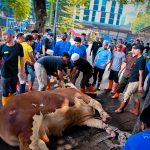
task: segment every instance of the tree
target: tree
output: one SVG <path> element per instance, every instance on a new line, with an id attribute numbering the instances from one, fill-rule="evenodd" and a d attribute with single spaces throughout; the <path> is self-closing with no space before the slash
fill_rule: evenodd
<path id="1" fill-rule="evenodd" d="M 134 32 L 141 30 L 141 29 L 150 25 L 150 14 L 142 13 L 144 14 L 141 14 L 134 18 L 132 22 L 131 23 L 131 30 Z"/>
<path id="2" fill-rule="evenodd" d="M 5 1 L 7 0 L 2 0 L 2 3 L 6 6 L 12 8 L 14 13 L 14 18 L 16 18 L 18 20 L 22 21 L 28 18 L 30 14 L 31 10 L 31 0 L 9 0 Z"/>
<path id="3" fill-rule="evenodd" d="M 44 32 L 44 28 L 46 21 L 47 17 L 46 8 L 46 1 L 44 0 L 33 0 L 34 9 L 36 21 L 35 28 L 37 30 L 40 32 Z"/>

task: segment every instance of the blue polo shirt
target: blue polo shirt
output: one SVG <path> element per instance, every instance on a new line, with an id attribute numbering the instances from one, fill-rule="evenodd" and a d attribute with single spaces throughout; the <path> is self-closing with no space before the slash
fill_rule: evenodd
<path id="1" fill-rule="evenodd" d="M 148 61 L 148 63 L 146 65 L 147 68 L 149 73 L 149 79 L 150 77 L 150 61 Z"/>
<path id="2" fill-rule="evenodd" d="M 74 53 L 76 53 L 80 55 L 80 57 L 85 58 L 86 58 L 86 47 L 84 45 L 80 45 L 80 47 L 75 46 L 77 45 L 72 45 L 70 48 L 69 52 L 70 56 Z"/>
<path id="3" fill-rule="evenodd" d="M 71 44 L 70 42 L 66 41 L 65 42 L 61 40 L 62 41 L 58 41 L 55 46 L 54 55 L 59 56 L 63 56 L 61 55 L 65 52 L 69 52 L 69 51 Z"/>
<path id="4" fill-rule="evenodd" d="M 130 137 L 128 139 L 125 144 L 125 146 L 121 149 L 124 150 L 150 150 L 150 130 L 145 130 L 145 131 L 137 133 L 138 134 L 133 135 Z"/>
<path id="5" fill-rule="evenodd" d="M 99 48 L 97 54 L 97 58 L 95 62 L 95 65 L 97 68 L 104 69 L 107 67 L 105 66 L 104 65 L 108 62 L 106 61 L 111 60 L 112 56 L 111 57 L 111 52 L 108 50 L 104 50 L 103 48 Z"/>

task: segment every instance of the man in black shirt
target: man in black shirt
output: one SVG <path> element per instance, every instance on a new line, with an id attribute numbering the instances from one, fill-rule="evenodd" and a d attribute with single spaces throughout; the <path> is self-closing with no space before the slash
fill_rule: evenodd
<path id="1" fill-rule="evenodd" d="M 43 39 L 42 44 L 42 49 L 43 55 L 47 55 L 46 54 L 47 49 L 54 50 L 54 43 L 52 42 L 53 38 L 53 33 L 51 32 L 47 34 L 47 38 Z"/>
<path id="2" fill-rule="evenodd" d="M 60 86 L 64 86 L 62 81 L 63 79 L 63 72 L 66 68 L 66 67 L 69 63 L 70 59 L 70 55 L 69 54 L 65 52 L 62 57 L 54 56 L 46 56 L 39 59 L 37 61 L 34 66 L 35 68 L 35 70 L 37 78 L 39 85 L 39 91 L 41 91 L 45 90 L 48 83 L 47 81 L 48 79 L 48 75 L 58 76 L 59 80 L 58 85 Z"/>
<path id="3" fill-rule="evenodd" d="M 75 78 L 79 71 L 83 72 L 83 77 L 81 81 L 80 86 L 81 87 L 80 90 L 81 92 L 85 92 L 85 87 L 87 87 L 89 92 L 93 92 L 94 90 L 93 91 L 93 86 L 89 83 L 89 79 L 92 77 L 93 71 L 92 67 L 88 61 L 83 58 L 80 57 L 79 54 L 75 53 L 73 55 L 72 53 L 71 60 L 73 61 L 74 65 L 73 72 L 72 70 L 71 77 L 74 78 Z"/>
<path id="4" fill-rule="evenodd" d="M 20 55 L 20 75 L 22 79 L 24 75 L 24 55 L 22 46 L 18 43 L 14 42 L 14 38 L 13 40 L 14 35 L 14 31 L 10 29 L 9 29 L 4 32 L 4 38 L 7 44 L 1 45 L 0 50 L 0 59 L 2 59 L 3 57 L 4 62 L 2 66 L 1 72 L 2 78 L 2 90 L 3 88 L 2 95 L 2 105 L 6 105 L 12 97 L 12 93 L 13 95 L 16 91 L 16 87 L 18 78 L 18 58 Z"/>
<path id="5" fill-rule="evenodd" d="M 91 48 L 90 55 L 90 57 L 92 52 L 92 63 L 93 63 L 96 56 L 97 52 L 100 47 L 102 47 L 102 44 L 100 40 L 99 41 L 99 37 L 96 37 L 96 41 L 94 41 Z"/>
<path id="6" fill-rule="evenodd" d="M 135 106 L 134 108 L 130 110 L 131 113 L 135 115 L 138 115 L 139 114 L 140 106 L 140 102 L 141 94 L 143 91 L 143 74 L 145 67 L 145 60 L 143 56 L 142 57 L 142 53 L 144 49 L 144 48 L 141 44 L 137 44 L 135 47 L 134 51 L 135 55 L 136 57 L 137 55 L 137 58 L 133 65 L 131 72 L 131 77 L 130 77 L 128 86 L 126 91 L 124 95 L 124 99 L 122 103 L 121 104 L 118 109 L 115 110 L 116 114 L 117 113 L 123 112 L 124 109 L 128 103 L 130 98 L 133 95 L 134 96 Z"/>

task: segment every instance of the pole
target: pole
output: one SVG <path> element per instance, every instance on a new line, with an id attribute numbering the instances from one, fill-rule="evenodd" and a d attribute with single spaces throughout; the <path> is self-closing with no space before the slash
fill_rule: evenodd
<path id="1" fill-rule="evenodd" d="M 54 37 L 56 40 L 56 28 L 57 18 L 58 6 L 58 0 L 56 0 L 55 13 L 54 20 L 54 24 L 53 29 Z"/>

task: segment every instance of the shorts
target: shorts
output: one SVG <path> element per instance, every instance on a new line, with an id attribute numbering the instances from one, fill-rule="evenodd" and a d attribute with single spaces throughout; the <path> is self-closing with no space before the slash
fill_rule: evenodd
<path id="1" fill-rule="evenodd" d="M 129 82 L 128 87 L 127 85 L 127 89 L 124 95 L 124 102 L 126 102 L 133 94 L 133 98 L 135 101 L 139 101 L 139 100 L 142 96 L 142 94 L 138 92 L 139 82 Z"/>
<path id="2" fill-rule="evenodd" d="M 47 85 L 47 80 L 48 78 L 47 73 L 44 67 L 39 63 L 35 63 L 34 65 L 35 71 L 37 78 L 39 86 L 38 90 L 41 91 L 45 90 L 44 89 Z"/>

